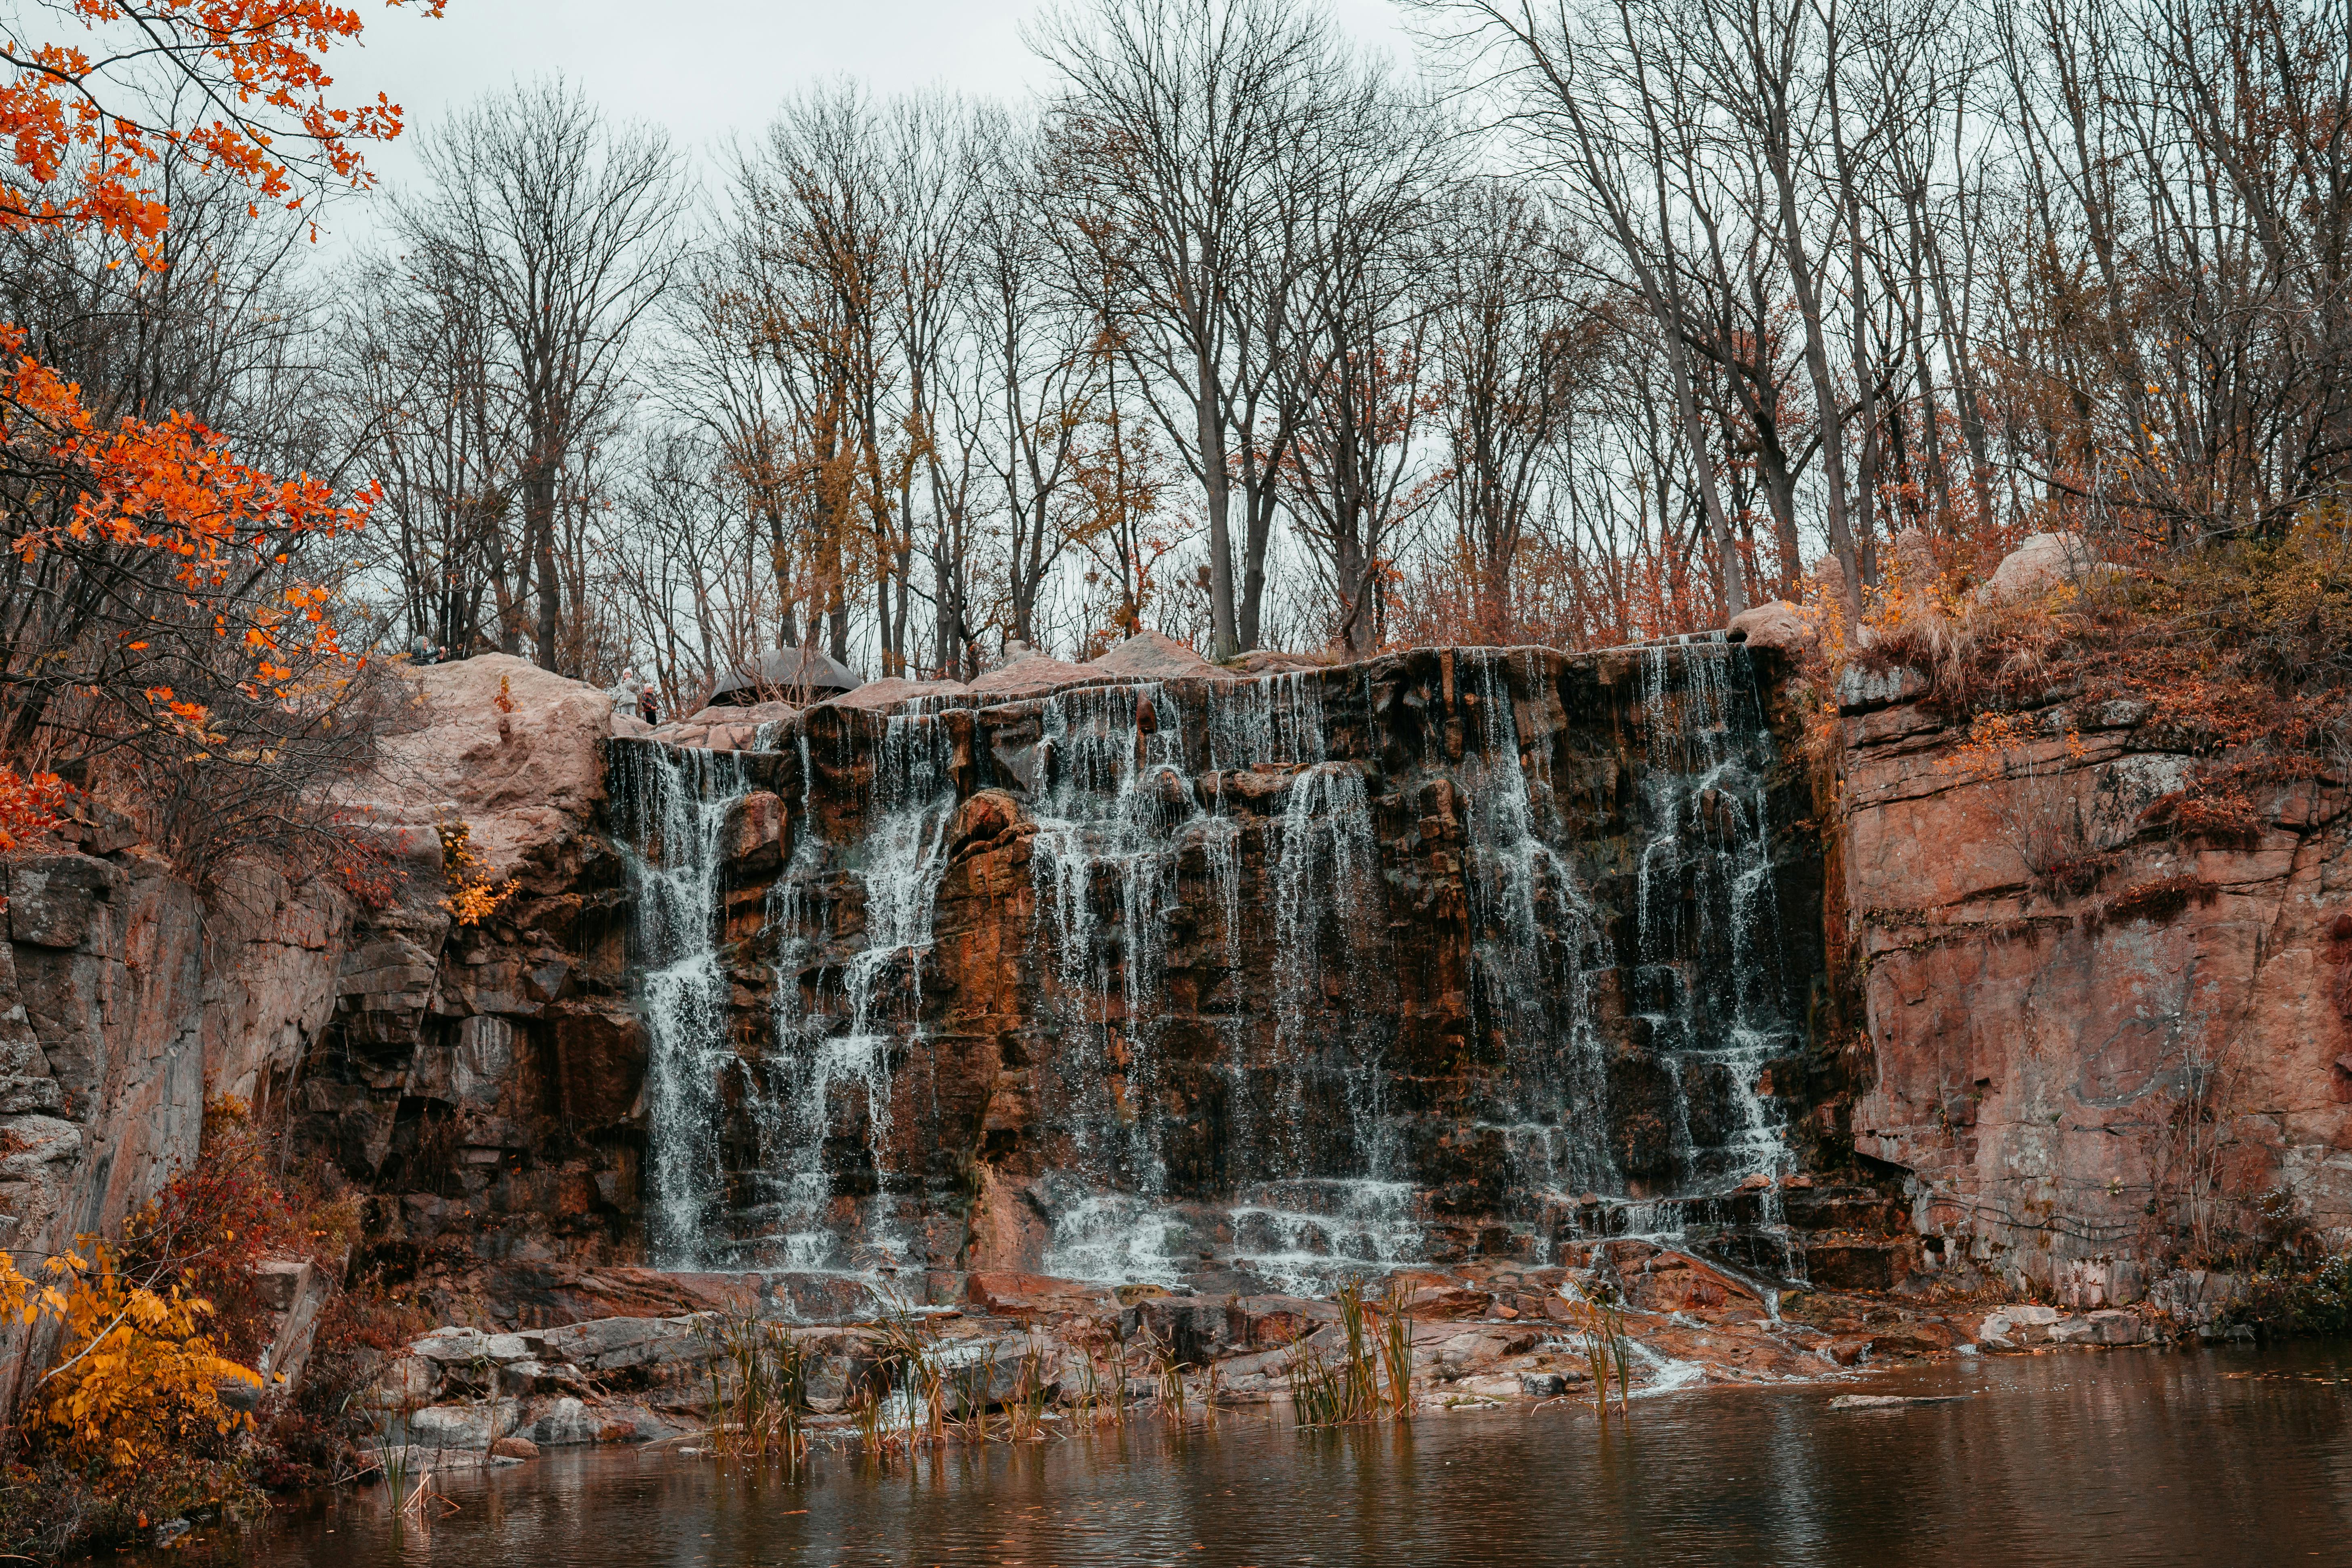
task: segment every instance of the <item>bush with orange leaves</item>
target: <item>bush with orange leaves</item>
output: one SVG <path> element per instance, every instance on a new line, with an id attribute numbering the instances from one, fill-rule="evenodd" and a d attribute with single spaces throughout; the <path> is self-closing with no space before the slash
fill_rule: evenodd
<path id="1" fill-rule="evenodd" d="M 148 1522 L 208 1507 L 247 1512 L 257 1502 L 239 1447 L 250 1419 L 223 1398 L 225 1388 L 259 1388 L 260 1374 L 222 1355 L 207 1331 L 211 1304 L 143 1269 L 125 1268 L 111 1248 L 85 1237 L 77 1249 L 50 1259 L 30 1279 L 0 1253 L 0 1314 L 24 1325 L 52 1322 L 58 1332 L 58 1358 L 21 1396 L 24 1452 L 11 1461 L 0 1487 L 0 1550 L 16 1558 L 53 1557 L 99 1542 L 128 1540 Z"/>
<path id="2" fill-rule="evenodd" d="M 444 872 L 452 891 L 439 902 L 461 927 L 478 925 L 497 910 L 512 893 L 516 885 L 511 879 L 499 882 L 471 844 L 469 824 L 459 820 L 441 825 L 438 832 L 442 842 Z"/>
<path id="3" fill-rule="evenodd" d="M 333 836 L 318 814 L 325 779 L 362 763 L 378 709 L 363 658 L 341 647 L 331 570 L 314 546 L 362 523 L 372 499 L 307 474 L 276 475 L 238 459 L 220 436 L 185 408 L 100 416 L 101 400 L 37 353 L 31 322 L 0 321 L 0 760 L 20 785 L 43 773 L 113 797 L 200 883 L 242 851 L 326 847 Z M 108 267 L 161 270 L 174 253 L 173 214 L 158 192 L 199 186 L 243 191 L 247 205 L 299 206 L 330 184 L 366 183 L 359 147 L 398 132 L 399 110 L 386 101 L 337 105 L 321 56 L 361 33 L 359 13 L 319 0 L 52 0 L 15 22 L 0 68 L 0 139 L 15 166 L 0 188 L 0 231 L 116 247 Z"/>
<path id="4" fill-rule="evenodd" d="M 1924 595 L 1906 583 L 1876 596 L 1866 636 L 1846 656 L 1868 668 L 1910 668 L 1928 676 L 1925 702 L 1954 722 L 2066 701 L 2130 704 L 2145 731 L 2170 748 L 2211 760 L 2213 795 L 2190 805 L 2183 827 L 2242 832 L 2247 817 L 2229 790 L 2352 764 L 2352 503 L 2315 505 L 2283 539 L 2225 541 L 2183 555 L 2058 585 L 2040 597 L 1980 605 L 1965 582 L 1946 582 Z"/>

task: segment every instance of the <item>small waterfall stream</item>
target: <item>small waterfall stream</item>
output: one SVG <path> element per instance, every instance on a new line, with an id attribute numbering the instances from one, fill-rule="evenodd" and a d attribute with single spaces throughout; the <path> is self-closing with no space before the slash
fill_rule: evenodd
<path id="1" fill-rule="evenodd" d="M 629 848 L 639 996 L 649 1031 L 647 1226 L 662 1263 L 830 1270 L 960 1267 L 971 1163 L 993 1169 L 995 1245 L 1030 1247 L 1024 1267 L 1064 1276 L 1174 1284 L 1208 1268 L 1284 1289 L 1326 1286 L 1343 1273 L 1496 1249 L 1535 1258 L 1580 1234 L 1677 1234 L 1743 1180 L 1791 1169 L 1767 1072 L 1804 1037 L 1780 931 L 1772 731 L 1744 652 L 1723 644 L 1642 650 L 1577 667 L 1538 650 L 1471 649 L 1380 661 L 1351 670 L 1083 685 L 993 710 L 932 699 L 882 714 L 819 709 L 762 733 L 760 775 L 792 800 L 780 858 L 744 942 L 771 976 L 762 1013 L 748 1014 L 722 949 L 726 825 L 752 785 L 745 758 L 615 747 L 614 828 Z M 978 790 L 1005 791 L 1017 829 L 972 860 L 954 843 L 960 806 Z M 1747 1207 L 1778 1225 L 1771 1189 Z"/>
<path id="2" fill-rule="evenodd" d="M 730 984 L 719 949 L 723 837 L 729 816 L 750 789 L 740 758 L 731 754 L 633 746 L 616 752 L 610 782 L 634 915 L 631 937 L 639 973 L 637 1005 L 647 1028 L 648 1199 L 653 1257 L 666 1267 L 695 1267 L 704 1258 L 706 1214 L 721 1188 L 719 1110 L 724 1081 L 737 1068 L 729 1007 Z"/>

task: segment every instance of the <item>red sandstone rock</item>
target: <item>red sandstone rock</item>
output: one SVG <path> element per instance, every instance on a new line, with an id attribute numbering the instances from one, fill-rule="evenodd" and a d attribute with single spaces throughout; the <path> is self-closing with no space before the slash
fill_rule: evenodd
<path id="1" fill-rule="evenodd" d="M 752 875 L 773 869 L 779 864 L 785 825 L 785 811 L 780 797 L 765 790 L 751 792 L 730 810 L 723 829 L 724 854 L 740 875 Z"/>
<path id="2" fill-rule="evenodd" d="M 2168 1168 L 2184 1076 L 2228 1085 L 2218 1111 L 2230 1156 L 2219 1165 L 2228 1197 L 2244 1201 L 2284 1183 L 2322 1229 L 2352 1225 L 2352 1095 L 2336 1091 L 2334 1063 L 2352 1039 L 2334 996 L 2347 956 L 2332 937 L 2341 846 L 2319 825 L 2341 821 L 2346 800 L 2335 786 L 2284 813 L 2285 785 L 2255 795 L 2258 817 L 2297 822 L 2241 849 L 2153 838 L 2125 843 L 2085 892 L 2039 889 L 2020 834 L 2034 819 L 2098 821 L 2176 789 L 2193 760 L 2158 751 L 2131 730 L 2087 731 L 2075 747 L 2054 735 L 2029 748 L 2037 782 L 1953 765 L 1962 732 L 1916 725 L 1881 740 L 1849 721 L 1842 891 L 1863 963 L 1875 1084 L 1853 1108 L 1856 1147 L 1909 1169 L 1951 1199 L 1929 1207 L 1929 1223 L 1966 1243 L 1942 1256 L 1979 1256 L 2060 1287 L 2089 1268 L 2105 1300 L 2126 1300 L 2140 1288 L 2126 1252 L 2151 1235 L 2147 1173 Z M 1813 1279 L 1860 1287 L 1899 1285 L 1928 1258 L 1861 1245 L 1813 1250 Z M 2185 875 L 2214 892 L 2139 918 L 2093 919 L 2124 890 Z M 2002 1215 L 2031 1215 L 2051 1192 L 2065 1194 L 2067 1226 L 2005 1226 Z"/>
<path id="3" fill-rule="evenodd" d="M 1019 1319 L 1045 1314 L 1073 1312 L 1109 1303 L 1110 1298 L 1108 1289 L 1065 1279 L 1005 1271 L 974 1270 L 967 1276 L 967 1300 L 994 1315 Z"/>
<path id="4" fill-rule="evenodd" d="M 1486 1313 L 1495 1300 L 1489 1292 L 1454 1285 L 1437 1285 L 1413 1289 L 1405 1298 L 1405 1310 L 1418 1321 L 1439 1321 L 1478 1318 Z"/>
<path id="5" fill-rule="evenodd" d="M 1620 1263 L 1628 1302 L 1643 1311 L 1710 1313 L 1735 1307 L 1759 1305 L 1752 1292 L 1688 1255 L 1671 1251 L 1659 1251 L 1630 1267 Z"/>
<path id="6" fill-rule="evenodd" d="M 606 693 L 510 655 L 485 656 L 398 672 L 415 689 L 409 727 L 383 741 L 379 777 L 358 793 L 354 814 L 364 826 L 426 827 L 456 816 L 469 823 L 471 844 L 495 873 L 507 876 L 531 850 L 583 827 L 604 797 L 601 742 L 613 733 L 614 706 Z M 499 707 L 502 683 L 511 712 Z"/>

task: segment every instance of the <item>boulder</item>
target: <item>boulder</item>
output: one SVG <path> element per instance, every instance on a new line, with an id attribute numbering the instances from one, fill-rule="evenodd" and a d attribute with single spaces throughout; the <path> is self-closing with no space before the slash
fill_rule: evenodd
<path id="1" fill-rule="evenodd" d="M 2003 558 L 1994 574 L 1977 592 L 1979 604 L 1994 605 L 2034 597 L 2063 586 L 2078 584 L 2114 569 L 2098 560 L 2079 533 L 2064 531 L 2035 533 Z"/>
<path id="2" fill-rule="evenodd" d="M 495 1442 L 513 1431 L 520 1416 L 518 1402 L 502 1398 L 479 1404 L 431 1405 L 413 1412 L 406 1420 L 412 1444 L 419 1447 L 485 1451 Z"/>
<path id="3" fill-rule="evenodd" d="M 1278 650 L 1260 649 L 1245 653 L 1218 667 L 1229 672 L 1249 677 L 1326 668 L 1340 661 L 1335 656 L 1326 653 L 1297 653 Z"/>
<path id="4" fill-rule="evenodd" d="M 495 876 L 509 876 L 535 848 L 585 826 L 604 797 L 602 743 L 615 732 L 613 702 L 606 691 L 551 673 L 519 657 L 495 654 L 398 671 L 411 690 L 404 724 L 382 742 L 379 773 L 354 800 L 352 816 L 362 825 L 380 828 L 425 827 L 456 817 L 469 824 L 471 845 Z"/>
<path id="5" fill-rule="evenodd" d="M 1819 639 L 1819 612 L 1782 600 L 1777 600 L 1751 607 L 1732 619 L 1727 628 L 1728 640 L 1758 648 L 1768 648 L 1795 656 L 1811 650 Z"/>
<path id="6" fill-rule="evenodd" d="M 702 1357 L 709 1348 L 692 1320 L 629 1318 L 610 1318 L 549 1330 L 539 1335 L 543 1357 L 567 1362 L 591 1372 L 608 1372 Z"/>
<path id="7" fill-rule="evenodd" d="M 992 1340 L 971 1341 L 945 1348 L 938 1354 L 951 1414 L 960 1419 L 978 1415 L 1011 1400 L 1041 1391 L 1050 1393 L 1058 1389 L 1057 1362 L 1049 1346 L 1021 1334 Z"/>
<path id="8" fill-rule="evenodd" d="M 534 1444 L 542 1447 L 586 1445 L 599 1441 L 605 1420 L 587 1407 L 580 1398 L 566 1395 L 531 1404 L 527 1412 L 520 1431 Z"/>
<path id="9" fill-rule="evenodd" d="M 1189 646 L 1157 631 L 1142 630 L 1131 636 L 1085 667 L 1090 669 L 1131 679 L 1164 679 L 1216 675 L 1218 670 Z"/>
<path id="10" fill-rule="evenodd" d="M 1474 1319 L 1486 1315 L 1495 1300 L 1490 1292 L 1454 1285 L 1433 1285 L 1412 1289 L 1404 1297 L 1406 1312 L 1417 1321 L 1424 1322 Z"/>
<path id="11" fill-rule="evenodd" d="M 2033 1304 L 2021 1304 L 2006 1307 L 1987 1315 L 1978 1331 L 1979 1342 L 1990 1349 L 2010 1349 L 2031 1343 L 2048 1342 L 2053 1326 L 2059 1322 L 2063 1315 L 2056 1308 Z"/>
<path id="12" fill-rule="evenodd" d="M 973 1270 L 966 1278 L 966 1300 L 997 1317 L 1025 1318 L 1104 1309 L 1112 1304 L 1108 1289 L 1079 1281 L 1038 1275 L 996 1270 Z"/>
<path id="13" fill-rule="evenodd" d="M 489 1360 L 486 1347 L 490 1336 L 479 1330 L 463 1326 L 446 1326 L 409 1344 L 409 1354 L 445 1365 L 467 1363 Z"/>
<path id="14" fill-rule="evenodd" d="M 393 1359 L 379 1376 L 373 1390 L 373 1402 L 380 1406 L 394 1409 L 414 1407 L 430 1400 L 438 1388 L 441 1376 L 439 1365 L 428 1358 L 411 1354 Z"/>
<path id="15" fill-rule="evenodd" d="M 1761 1306 L 1753 1292 L 1687 1254 L 1662 1250 L 1643 1260 L 1638 1267 L 1620 1267 L 1629 1304 L 1643 1311 L 1710 1313 L 1736 1307 Z"/>
<path id="16" fill-rule="evenodd" d="M 771 700 L 751 704 L 716 703 L 708 705 L 678 722 L 706 727 L 719 725 L 758 727 L 792 719 L 803 711 L 801 706 L 780 700 Z"/>

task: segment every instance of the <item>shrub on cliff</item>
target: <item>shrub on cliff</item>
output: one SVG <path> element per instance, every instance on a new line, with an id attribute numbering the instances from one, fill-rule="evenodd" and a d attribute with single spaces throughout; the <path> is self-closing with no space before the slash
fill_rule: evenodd
<path id="1" fill-rule="evenodd" d="M 2352 751 L 2352 510 L 2316 507 L 2281 539 L 2236 539 L 2124 570 L 2097 570 L 2058 581 L 2041 593 L 1984 602 L 1963 574 L 1938 570 L 1923 542 L 1899 560 L 1848 658 L 1874 672 L 1910 667 L 1928 678 L 1924 701 L 1956 723 L 2066 697 L 2088 704 L 2126 700 L 2143 708 L 2142 721 L 2179 750 L 2208 754 L 2269 776 L 2308 774 L 2321 761 Z"/>
<path id="2" fill-rule="evenodd" d="M 264 1123 L 241 1099 L 225 1096 L 206 1103 L 197 1158 L 125 1226 L 125 1259 L 157 1280 L 168 1282 L 212 1303 L 215 1320 L 215 1335 L 230 1353 L 253 1365 L 267 1344 L 271 1323 L 259 1290 L 258 1265 L 266 1259 L 310 1258 L 333 1268 L 358 1235 L 357 1210 L 320 1169 L 289 1162 L 278 1129 Z"/>
<path id="3" fill-rule="evenodd" d="M 371 1395 L 388 1364 L 436 1324 L 436 1316 L 373 1278 L 338 1291 L 320 1311 L 309 1365 L 294 1398 L 268 1415 L 255 1462 L 255 1479 L 272 1489 L 341 1482 L 362 1473 L 370 1463 L 358 1450 L 375 1436 L 380 1413 Z"/>
<path id="4" fill-rule="evenodd" d="M 2251 1277 L 2245 1296 L 2232 1315 L 2235 1320 L 2253 1325 L 2266 1333 L 2340 1336 L 2352 1331 L 2352 1252 L 2315 1260 L 2275 1255 Z"/>

